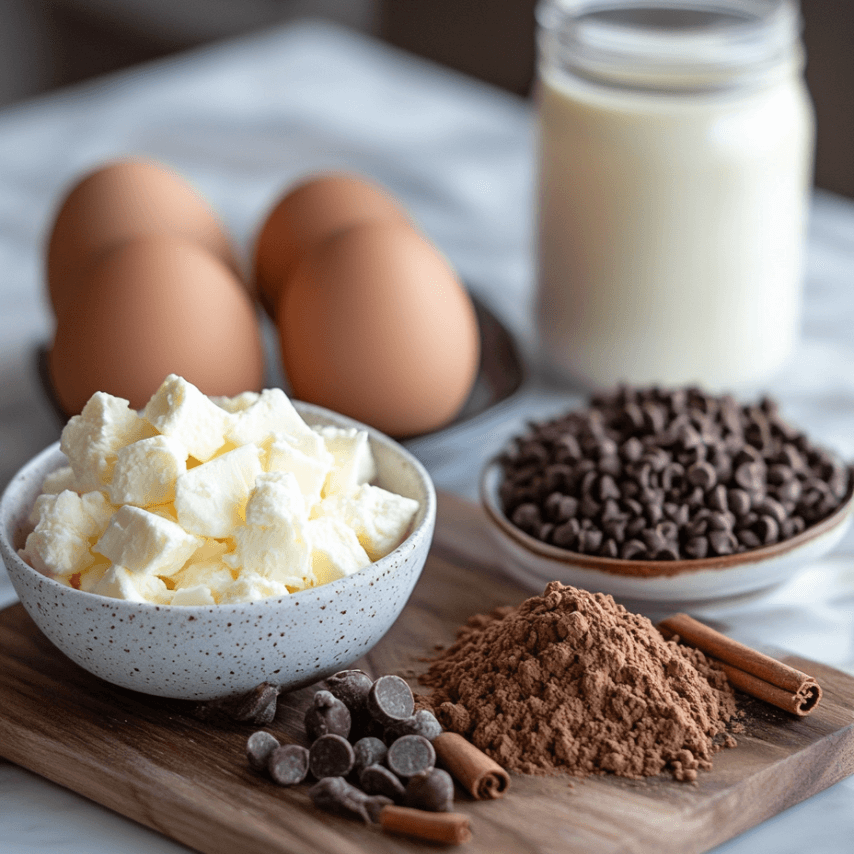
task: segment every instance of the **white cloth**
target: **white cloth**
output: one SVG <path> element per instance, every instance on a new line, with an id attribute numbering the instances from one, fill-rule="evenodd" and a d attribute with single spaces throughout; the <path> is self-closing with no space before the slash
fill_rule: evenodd
<path id="1" fill-rule="evenodd" d="M 396 194 L 477 292 L 517 335 L 530 377 L 518 394 L 468 423 L 409 443 L 445 491 L 474 501 L 480 466 L 529 420 L 562 410 L 580 398 L 545 384 L 535 374 L 531 320 L 532 115 L 525 101 L 348 32 L 323 25 L 303 24 L 262 33 L 112 76 L 0 112 L 0 488 L 29 457 L 58 436 L 59 426 L 41 393 L 33 359 L 35 349 L 50 338 L 52 325 L 42 279 L 42 245 L 58 198 L 68 183 L 104 158 L 141 153 L 166 162 L 187 176 L 221 213 L 247 259 L 255 229 L 275 197 L 298 176 L 325 167 L 345 167 L 375 177 Z M 854 216 L 853 203 L 825 193 L 816 193 L 810 232 L 804 337 L 799 353 L 767 390 L 780 399 L 785 414 L 815 438 L 854 459 Z M 128 854 L 184 851 L 181 846 L 17 767 L 0 761 L 0 850 L 5 854 L 86 854 L 118 850 Z M 715 616 L 739 632 L 749 623 L 764 641 L 854 672 L 854 531 L 830 557 L 764 599 Z M 847 852 L 854 837 L 854 783 L 850 778 L 717 849 L 718 854 L 766 854 L 801 851 Z M 438 525 L 437 543 L 489 563 L 489 543 L 480 535 L 478 508 L 465 503 Z M 0 607 L 15 600 L 7 578 L 0 572 Z"/>

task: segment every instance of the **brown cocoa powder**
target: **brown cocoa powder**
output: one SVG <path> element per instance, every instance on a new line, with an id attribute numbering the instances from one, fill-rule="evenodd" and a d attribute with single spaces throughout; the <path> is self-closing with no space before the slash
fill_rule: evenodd
<path id="1" fill-rule="evenodd" d="M 528 774 L 565 772 L 581 777 L 609 772 L 634 780 L 668 771 L 679 781 L 694 781 L 699 769 L 710 769 L 713 754 L 721 747 L 736 745 L 726 728 L 736 715 L 734 694 L 723 673 L 699 651 L 664 639 L 647 618 L 627 611 L 609 595 L 583 591 L 554 581 L 548 584 L 543 595 L 530 598 L 517 607 L 503 607 L 471 618 L 459 633 L 456 642 L 435 659 L 420 681 L 434 690 L 429 696 L 419 696 L 419 703 L 432 709 L 445 728 L 462 734 L 508 770 Z"/>

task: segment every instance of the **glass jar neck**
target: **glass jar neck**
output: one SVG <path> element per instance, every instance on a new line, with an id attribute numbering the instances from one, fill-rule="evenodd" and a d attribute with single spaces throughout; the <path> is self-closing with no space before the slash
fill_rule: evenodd
<path id="1" fill-rule="evenodd" d="M 804 59 L 800 39 L 801 22 L 797 0 L 633 0 L 541 0 L 537 7 L 539 61 L 542 67 L 615 88 L 686 94 L 758 87 L 801 68 Z"/>

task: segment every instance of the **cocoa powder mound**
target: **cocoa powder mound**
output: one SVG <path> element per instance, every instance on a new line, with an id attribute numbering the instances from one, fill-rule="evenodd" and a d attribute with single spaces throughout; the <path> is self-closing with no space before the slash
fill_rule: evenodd
<path id="1" fill-rule="evenodd" d="M 698 769 L 710 769 L 713 754 L 721 747 L 736 744 L 726 728 L 736 715 L 735 696 L 723 672 L 698 651 L 664 639 L 647 618 L 629 612 L 609 595 L 580 590 L 555 581 L 548 584 L 543 595 L 532 597 L 519 605 L 472 617 L 460 631 L 457 640 L 434 661 L 420 681 L 434 690 L 429 696 L 419 696 L 420 703 L 432 709 L 444 727 L 461 734 L 510 771 L 531 774 L 566 772 L 581 777 L 609 772 L 634 780 L 668 771 L 679 781 L 695 781 Z"/>

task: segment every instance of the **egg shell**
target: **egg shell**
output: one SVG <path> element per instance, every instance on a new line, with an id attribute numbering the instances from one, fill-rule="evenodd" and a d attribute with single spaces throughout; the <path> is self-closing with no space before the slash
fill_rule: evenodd
<path id="1" fill-rule="evenodd" d="M 289 279 L 302 257 L 317 244 L 337 231 L 364 222 L 379 220 L 410 222 L 406 212 L 387 191 L 369 180 L 347 173 L 330 173 L 302 181 L 276 203 L 265 219 L 256 242 L 254 254 L 254 287 L 265 307 L 274 314 L 284 285 Z"/>
<path id="2" fill-rule="evenodd" d="M 449 265 L 431 243 L 406 224 L 386 221 L 360 224 L 329 237 L 303 258 L 281 298 L 277 315 L 283 363 L 295 397 L 339 411 L 399 438 L 436 430 L 454 418 L 465 402 L 476 378 L 480 352 L 479 331 L 472 301 Z"/>
<path id="3" fill-rule="evenodd" d="M 48 240 L 46 269 L 49 295 L 55 313 L 58 317 L 74 299 L 81 275 L 106 251 L 130 238 L 158 234 L 182 237 L 197 243 L 217 257 L 239 276 L 239 268 L 227 233 L 212 207 L 181 176 L 157 163 L 140 160 L 119 160 L 94 170 L 73 186 L 59 206 Z"/>
<path id="4" fill-rule="evenodd" d="M 79 412 L 93 393 L 101 390 L 128 399 L 133 407 L 142 408 L 169 372 L 182 376 L 209 395 L 231 395 L 262 388 L 263 354 L 258 320 L 253 302 L 233 273 L 217 258 L 193 242 L 163 235 L 135 238 L 110 250 L 79 284 L 77 296 L 59 318 L 54 342 L 48 357 L 49 374 L 60 405 L 69 415 Z"/>

